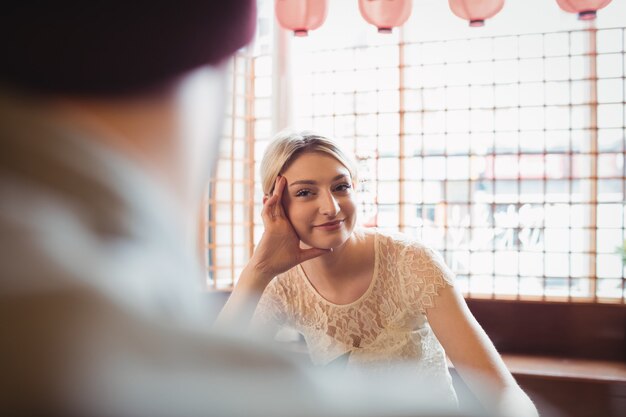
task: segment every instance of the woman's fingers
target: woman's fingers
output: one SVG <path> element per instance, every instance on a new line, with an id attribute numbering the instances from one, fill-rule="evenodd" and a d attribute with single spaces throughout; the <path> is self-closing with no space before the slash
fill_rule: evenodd
<path id="1" fill-rule="evenodd" d="M 270 219 L 274 200 L 275 200 L 275 194 L 274 196 L 273 194 L 268 197 L 264 199 L 261 215 L 264 221 Z"/>
<path id="2" fill-rule="evenodd" d="M 284 177 L 279 175 L 276 180 L 275 188 L 273 193 L 282 196 L 286 183 L 286 179 Z"/>
<path id="3" fill-rule="evenodd" d="M 282 196 L 287 183 L 286 178 L 282 176 L 278 176 L 276 185 L 274 191 L 275 196 L 276 195 L 277 199 L 274 205 L 274 211 L 277 217 L 285 217 L 284 209 L 282 205 Z"/>
<path id="4" fill-rule="evenodd" d="M 272 195 L 265 201 L 261 214 L 263 219 L 266 221 L 272 221 L 285 216 L 281 201 L 281 197 L 286 183 L 286 179 L 281 176 L 277 177 Z"/>

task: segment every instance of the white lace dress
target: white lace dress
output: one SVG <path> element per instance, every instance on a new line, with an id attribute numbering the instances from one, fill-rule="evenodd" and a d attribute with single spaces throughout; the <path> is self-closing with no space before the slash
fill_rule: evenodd
<path id="1" fill-rule="evenodd" d="M 372 370 L 388 368 L 401 363 L 403 368 L 411 367 L 429 386 L 451 402 L 456 403 L 456 396 L 447 366 L 445 352 L 429 325 L 425 313 L 426 309 L 435 307 L 438 290 L 447 285 L 453 286 L 453 274 L 437 253 L 422 244 L 401 235 L 387 235 L 376 231 L 375 236 L 375 264 L 372 282 L 366 292 L 354 302 L 344 305 L 333 304 L 322 297 L 312 286 L 300 265 L 275 278 L 266 289 L 258 305 L 253 321 L 254 325 L 274 327 L 288 326 L 298 331 L 304 336 L 312 361 L 316 365 L 327 365 L 340 357 L 347 358 L 346 368 Z"/>

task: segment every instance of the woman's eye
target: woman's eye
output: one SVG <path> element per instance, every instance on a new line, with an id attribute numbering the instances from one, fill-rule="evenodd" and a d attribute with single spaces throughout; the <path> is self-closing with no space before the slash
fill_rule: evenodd
<path id="1" fill-rule="evenodd" d="M 311 191 L 306 189 L 302 189 L 302 190 L 297 191 L 295 195 L 297 197 L 306 197 L 311 195 L 312 193 Z"/>
<path id="2" fill-rule="evenodd" d="M 352 185 L 348 183 L 344 183 L 346 184 L 341 184 L 336 187 L 335 191 L 346 191 L 353 187 L 352 186 Z"/>

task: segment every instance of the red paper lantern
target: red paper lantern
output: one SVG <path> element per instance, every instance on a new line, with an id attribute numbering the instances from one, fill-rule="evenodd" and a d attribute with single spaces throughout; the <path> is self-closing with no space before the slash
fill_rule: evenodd
<path id="1" fill-rule="evenodd" d="M 405 23 L 411 13 L 412 5 L 412 0 L 359 0 L 359 10 L 364 19 L 369 23 L 375 25 L 378 29 L 379 33 L 391 33 L 393 27 L 398 27 Z"/>
<path id="2" fill-rule="evenodd" d="M 592 20 L 596 18 L 596 11 L 603 8 L 609 4 L 612 0 L 557 0 L 557 3 L 562 10 L 572 13 L 578 13 L 578 20 Z"/>
<path id="3" fill-rule="evenodd" d="M 487 19 L 492 17 L 500 11 L 504 4 L 504 0 L 449 0 L 449 7 L 456 16 L 469 21 L 469 26 L 474 27 L 479 27 L 484 26 L 484 21 Z"/>
<path id="4" fill-rule="evenodd" d="M 280 26 L 286 29 L 294 31 L 294 36 L 307 36 L 309 30 L 313 30 L 318 28 L 322 25 L 326 18 L 327 12 L 327 0 L 276 0 L 275 5 L 275 13 Z"/>

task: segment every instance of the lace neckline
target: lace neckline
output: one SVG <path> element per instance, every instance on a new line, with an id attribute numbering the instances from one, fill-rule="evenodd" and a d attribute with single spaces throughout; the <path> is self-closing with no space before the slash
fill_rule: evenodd
<path id="1" fill-rule="evenodd" d="M 354 301 L 346 304 L 339 304 L 331 302 L 320 294 L 311 283 L 302 266 L 302 264 L 297 264 L 297 269 L 298 273 L 304 281 L 309 290 L 314 294 L 314 296 L 322 302 L 331 306 L 341 308 L 349 307 L 361 302 L 367 298 L 372 291 L 378 278 L 379 260 L 379 234 L 377 230 L 374 234 L 374 269 L 370 283 L 366 291 Z"/>

